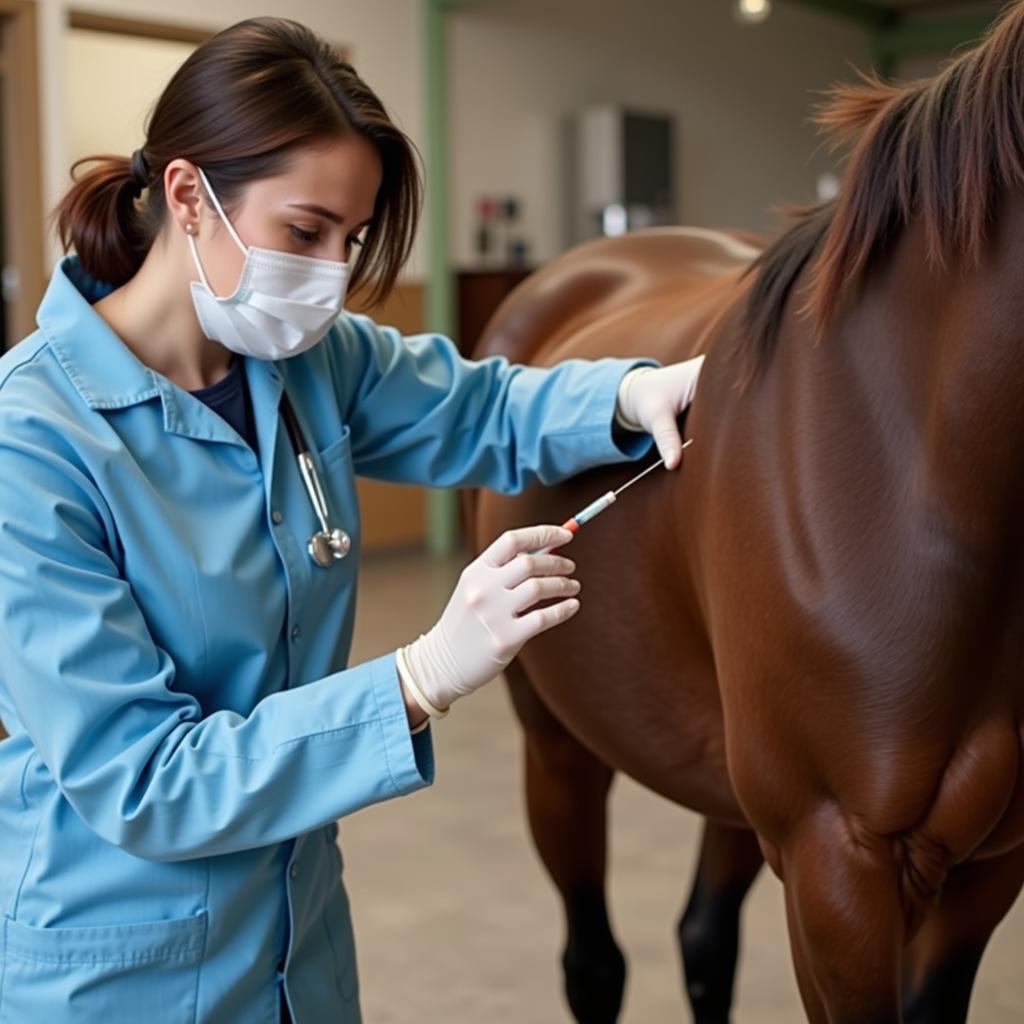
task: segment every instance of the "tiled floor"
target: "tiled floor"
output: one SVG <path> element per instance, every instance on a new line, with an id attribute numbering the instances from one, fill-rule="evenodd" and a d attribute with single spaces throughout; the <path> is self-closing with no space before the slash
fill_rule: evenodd
<path id="1" fill-rule="evenodd" d="M 435 730 L 437 780 L 434 788 L 359 813 L 341 824 L 347 879 L 357 933 L 364 1017 L 368 1024 L 560 1024 L 571 1020 L 561 998 L 557 962 L 562 940 L 560 908 L 530 844 L 522 811 L 520 738 L 501 682 L 459 704 Z M 699 819 L 621 778 L 614 792 L 610 891 L 615 926 L 631 967 L 622 1024 L 655 1024 L 690 1020 L 684 1006 L 673 930 L 692 872 Z M 413 638 L 437 620 L 462 562 L 433 562 L 415 555 L 365 562 L 353 660 L 363 660 Z M 802 1019 L 786 945 L 780 885 L 765 871 L 747 904 L 735 1019 L 740 1024 L 792 1024 Z M 1024 974 L 1019 953 L 1024 943 L 1024 910 L 1019 902 L 994 938 L 981 970 L 970 1017 L 972 1024 L 1007 1024 L 1024 1021 Z"/>

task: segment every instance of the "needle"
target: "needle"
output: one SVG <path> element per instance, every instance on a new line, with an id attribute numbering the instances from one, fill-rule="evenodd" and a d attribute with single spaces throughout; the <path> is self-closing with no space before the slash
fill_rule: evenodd
<path id="1" fill-rule="evenodd" d="M 643 470 L 643 471 L 613 492 L 617 496 L 655 469 L 664 464 L 664 457 L 650 466 Z M 684 450 L 693 443 L 692 437 L 681 446 Z"/>

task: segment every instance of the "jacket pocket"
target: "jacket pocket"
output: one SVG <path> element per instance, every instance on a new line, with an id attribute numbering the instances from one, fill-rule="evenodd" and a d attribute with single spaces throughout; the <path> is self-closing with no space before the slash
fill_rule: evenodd
<path id="1" fill-rule="evenodd" d="M 4 918 L 3 975 L 0 984 L 0 1021 L 4 1024 L 36 1024 L 45 1020 L 71 1024 L 126 1019 L 165 1024 L 192 1024 L 196 1018 L 197 984 L 207 925 L 206 911 L 190 917 L 143 923 L 97 927 L 41 928 Z"/>
<path id="2" fill-rule="evenodd" d="M 355 486 L 355 480 L 351 448 L 351 436 L 349 427 L 345 424 L 340 435 L 325 448 L 317 452 L 318 467 L 328 503 L 332 527 L 339 526 L 349 534 L 352 545 L 352 562 L 357 557 L 360 537 L 360 514 Z"/>

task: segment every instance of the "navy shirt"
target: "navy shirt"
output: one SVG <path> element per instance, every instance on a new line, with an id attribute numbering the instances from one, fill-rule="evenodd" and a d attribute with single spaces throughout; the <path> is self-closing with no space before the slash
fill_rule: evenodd
<path id="1" fill-rule="evenodd" d="M 259 451 L 251 400 L 243 360 L 233 353 L 227 375 L 213 385 L 189 392 L 224 418 L 247 442 L 258 456 Z"/>

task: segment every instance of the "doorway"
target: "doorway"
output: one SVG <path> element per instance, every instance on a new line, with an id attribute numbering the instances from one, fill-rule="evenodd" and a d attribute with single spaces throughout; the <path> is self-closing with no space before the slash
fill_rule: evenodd
<path id="1" fill-rule="evenodd" d="M 44 223 L 41 174 L 36 5 L 33 0 L 0 0 L 0 350 L 4 350 L 35 329 L 35 314 L 44 288 Z"/>

